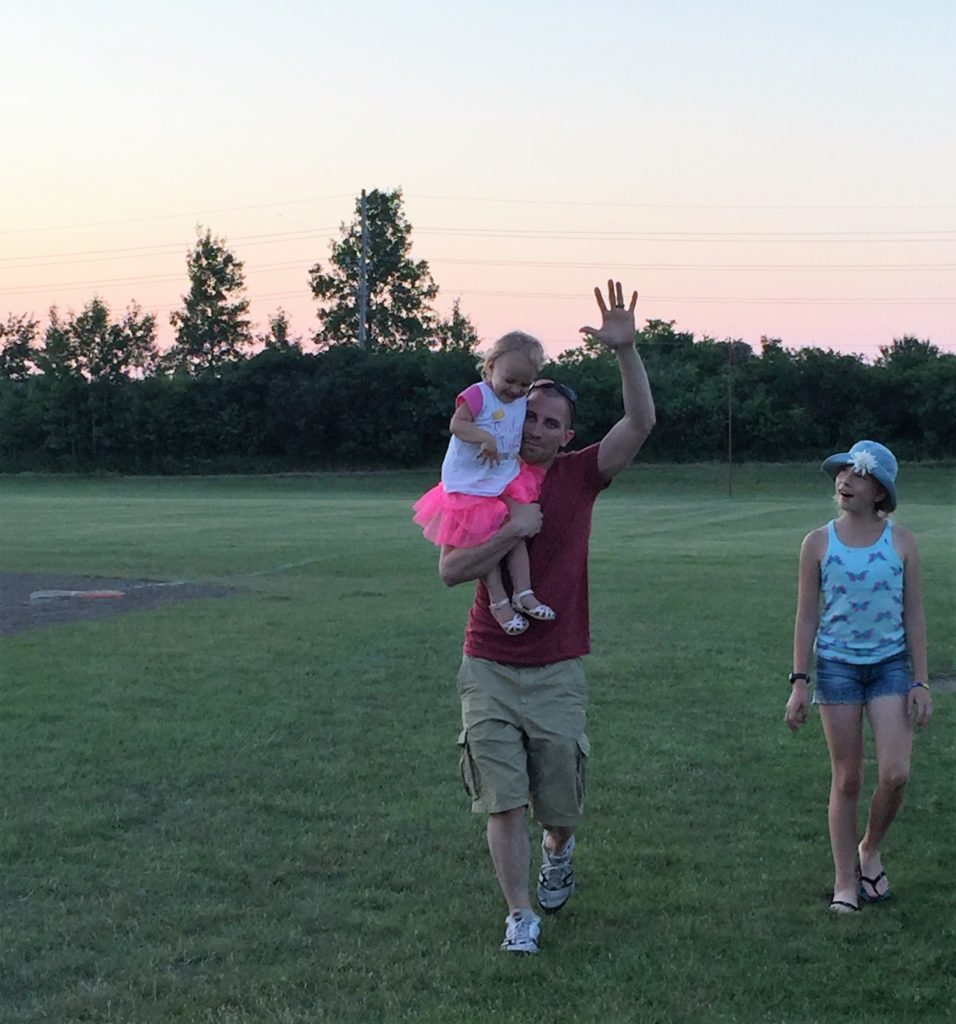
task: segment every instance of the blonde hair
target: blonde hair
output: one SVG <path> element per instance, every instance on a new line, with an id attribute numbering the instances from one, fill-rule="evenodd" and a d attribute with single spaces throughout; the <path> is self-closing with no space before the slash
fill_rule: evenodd
<path id="1" fill-rule="evenodd" d="M 536 373 L 540 371 L 547 360 L 542 344 L 538 339 L 522 331 L 512 331 L 500 337 L 478 363 L 478 369 L 483 380 L 487 381 L 490 377 L 492 367 L 496 359 L 508 353 L 516 352 L 525 356 L 533 367 Z"/>

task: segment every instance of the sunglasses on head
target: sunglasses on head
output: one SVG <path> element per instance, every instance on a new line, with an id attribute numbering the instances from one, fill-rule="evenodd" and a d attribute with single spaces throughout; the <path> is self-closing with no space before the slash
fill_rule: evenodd
<path id="1" fill-rule="evenodd" d="M 529 394 L 538 389 L 548 389 L 554 391 L 569 402 L 572 408 L 572 411 L 576 411 L 576 401 L 577 397 L 575 391 L 568 386 L 556 381 L 545 380 L 534 382 L 529 389 Z"/>

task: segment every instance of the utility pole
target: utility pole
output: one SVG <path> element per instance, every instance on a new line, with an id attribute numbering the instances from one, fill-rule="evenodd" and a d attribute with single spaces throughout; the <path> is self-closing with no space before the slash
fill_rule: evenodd
<path id="1" fill-rule="evenodd" d="M 367 327 L 366 329 L 368 292 L 367 281 L 367 256 L 368 240 L 367 207 L 366 193 L 364 188 L 361 193 L 360 205 L 361 221 L 361 244 L 358 289 L 358 306 L 359 316 L 358 339 L 359 347 L 365 349 L 367 345 Z"/>
<path id="2" fill-rule="evenodd" d="M 733 494 L 732 472 L 733 464 L 732 421 L 732 341 L 727 339 L 727 350 L 728 359 L 727 368 L 727 469 L 728 497 L 732 498 Z"/>

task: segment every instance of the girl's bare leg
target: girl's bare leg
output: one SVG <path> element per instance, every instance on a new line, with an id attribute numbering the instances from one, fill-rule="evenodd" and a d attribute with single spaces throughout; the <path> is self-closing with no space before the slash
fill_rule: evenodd
<path id="1" fill-rule="evenodd" d="M 530 568 L 530 562 L 527 547 L 524 541 L 519 541 L 512 548 L 506 556 L 506 562 L 514 593 L 518 593 L 531 589 Z"/>
<path id="2" fill-rule="evenodd" d="M 838 704 L 822 704 L 820 710 L 831 759 L 831 785 L 828 810 L 828 823 L 835 871 L 833 899 L 858 905 L 858 884 L 856 872 L 858 823 L 857 819 L 859 798 L 863 777 L 863 764 L 862 705 Z"/>
<path id="3" fill-rule="evenodd" d="M 539 601 L 532 588 L 530 576 L 530 562 L 526 544 L 520 540 L 511 550 L 506 557 L 506 562 L 512 583 L 515 606 L 519 611 L 532 614 L 533 618 L 548 620 L 555 618 L 553 610 Z"/>
<path id="4" fill-rule="evenodd" d="M 483 578 L 489 597 L 490 611 L 495 620 L 511 635 L 518 635 L 526 629 L 528 624 L 526 619 L 516 613 L 512 607 L 510 599 L 504 587 L 500 564 L 498 564 Z"/>
<path id="5" fill-rule="evenodd" d="M 913 736 L 913 725 L 907 713 L 906 697 L 901 696 L 887 696 L 873 699 L 866 707 L 875 742 L 879 774 L 878 784 L 871 801 L 865 834 L 858 848 L 861 873 L 865 878 L 877 880 L 883 869 L 880 852 L 884 837 L 901 807 L 909 775 Z M 878 897 L 889 891 L 889 882 L 884 877 L 874 886 L 866 886 L 870 895 Z"/>
<path id="6" fill-rule="evenodd" d="M 501 567 L 499 563 L 482 578 L 489 595 L 489 599 L 492 604 L 497 603 L 508 596 L 505 590 L 503 582 Z"/>

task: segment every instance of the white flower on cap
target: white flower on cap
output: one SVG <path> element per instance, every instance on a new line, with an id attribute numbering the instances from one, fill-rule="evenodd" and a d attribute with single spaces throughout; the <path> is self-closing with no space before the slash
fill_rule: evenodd
<path id="1" fill-rule="evenodd" d="M 870 472 L 877 468 L 877 461 L 874 455 L 868 451 L 859 451 L 853 454 L 851 464 L 854 472 L 858 475 L 865 476 Z"/>

